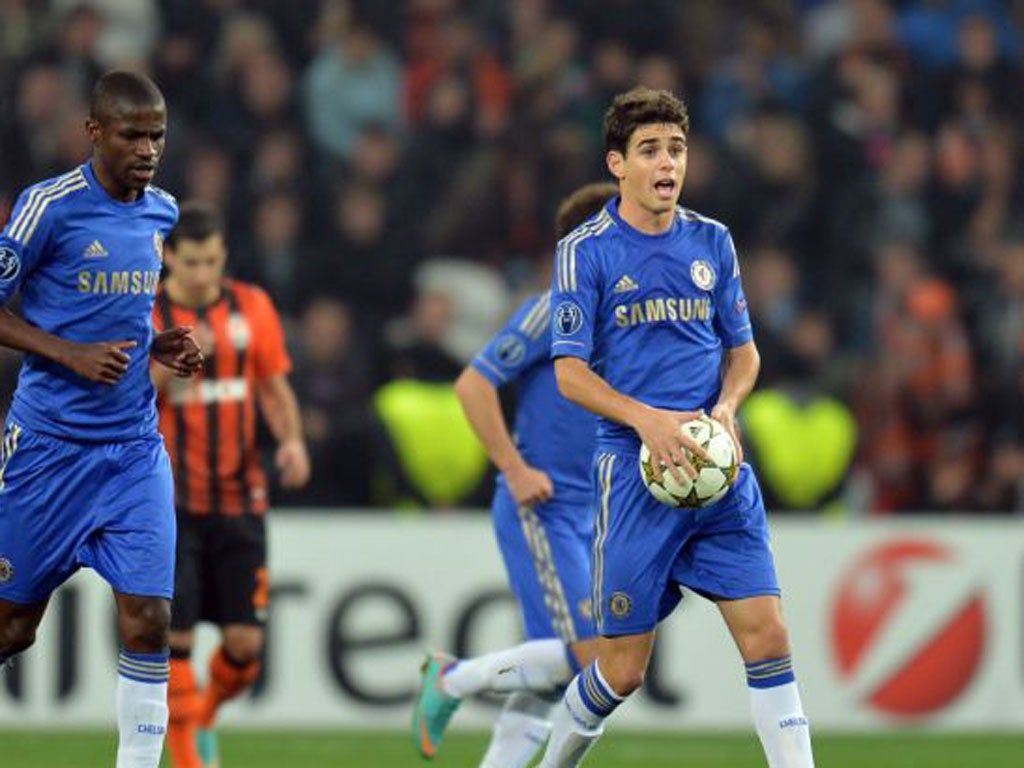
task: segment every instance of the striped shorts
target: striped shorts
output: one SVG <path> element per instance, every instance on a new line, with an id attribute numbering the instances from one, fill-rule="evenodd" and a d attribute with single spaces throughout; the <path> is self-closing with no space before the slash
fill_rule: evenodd
<path id="1" fill-rule="evenodd" d="M 499 485 L 492 504 L 493 518 L 498 542 L 509 578 L 510 585 L 521 607 L 527 639 L 559 638 L 567 644 L 591 637 L 595 634 L 591 604 L 591 546 L 593 530 L 593 516 L 590 504 L 567 505 L 554 500 L 535 507 L 519 507 L 503 483 Z"/>

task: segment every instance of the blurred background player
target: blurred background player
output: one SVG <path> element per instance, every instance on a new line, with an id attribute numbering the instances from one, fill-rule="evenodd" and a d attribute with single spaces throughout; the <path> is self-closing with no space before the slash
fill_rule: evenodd
<path id="1" fill-rule="evenodd" d="M 278 444 L 275 460 L 284 488 L 300 488 L 309 480 L 310 468 L 297 401 L 286 375 L 291 367 L 278 314 L 266 293 L 251 284 L 223 278 L 227 254 L 221 217 L 214 209 L 196 201 L 182 205 L 180 220 L 168 238 L 165 263 L 167 274 L 156 301 L 154 320 L 156 327 L 193 326 L 204 351 L 205 364 L 199 376 L 181 385 L 155 366 L 152 373 L 159 395 L 160 424 L 174 467 L 179 532 L 171 635 L 169 744 L 175 768 L 217 764 L 213 727 L 220 705 L 252 685 L 259 673 L 269 586 L 266 566 L 265 513 L 268 507 L 267 480 L 257 447 L 256 402 Z M 205 619 L 220 626 L 222 644 L 210 658 L 206 691 L 199 692 L 190 660 L 195 624 Z"/>
<path id="2" fill-rule="evenodd" d="M 32 644 L 52 592 L 83 565 L 94 568 L 114 589 L 119 615 L 120 650 L 116 706 L 119 734 L 117 768 L 158 768 L 167 720 L 168 630 L 173 582 L 174 519 L 171 468 L 158 431 L 154 392 L 149 376 L 150 358 L 158 362 L 161 375 L 189 377 L 203 361 L 187 330 L 173 327 L 154 335 L 151 313 L 160 272 L 162 242 L 178 216 L 177 204 L 169 194 L 150 186 L 164 148 L 167 119 L 164 97 L 152 80 L 131 72 L 110 72 L 97 80 L 86 126 L 93 148 L 91 161 L 62 176 L 35 185 L 22 193 L 0 238 L 0 302 L 6 303 L 20 288 L 24 320 L 6 310 L 0 311 L 0 344 L 25 353 L 19 383 L 4 429 L 0 470 L 0 665 Z"/>
<path id="3" fill-rule="evenodd" d="M 448 722 L 464 698 L 482 691 L 512 692 L 495 723 L 490 745 L 481 765 L 485 768 L 525 768 L 549 734 L 552 700 L 573 675 L 595 658 L 594 626 L 590 606 L 590 549 L 593 529 L 591 468 L 597 419 L 559 394 L 550 355 L 550 291 L 530 297 L 460 375 L 455 385 L 460 404 L 499 472 L 492 508 L 494 526 L 513 592 L 521 606 L 527 643 L 471 659 L 457 660 L 442 653 L 428 657 L 413 720 L 413 739 L 423 756 L 434 757 Z M 614 184 L 600 183 L 583 186 L 562 202 L 556 215 L 556 235 L 559 240 L 595 214 L 618 192 Z M 508 431 L 498 394 L 499 388 L 516 383 L 515 437 Z"/>
<path id="4" fill-rule="evenodd" d="M 737 440 L 734 414 L 753 387 L 760 365 L 732 238 L 724 225 L 677 206 L 686 171 L 689 118 L 686 106 L 668 91 L 639 87 L 616 97 L 605 115 L 604 132 L 608 167 L 621 191 L 587 227 L 559 243 L 552 292 L 552 352 L 559 390 L 569 399 L 599 415 L 597 472 L 601 501 L 594 530 L 594 611 L 599 634 L 597 659 L 568 685 L 541 765 L 550 768 L 576 767 L 603 730 L 603 721 L 641 685 L 650 660 L 657 624 L 676 608 L 684 586 L 715 601 L 744 659 L 754 723 L 770 768 L 813 768 L 809 729 L 795 681 L 762 496 L 752 469 L 744 463 L 734 486 L 721 501 L 700 510 L 675 509 L 656 501 L 643 484 L 636 464 L 641 441 L 649 447 L 659 481 L 662 469 L 696 475 L 684 451 L 695 447 L 679 426 L 709 411 Z"/>

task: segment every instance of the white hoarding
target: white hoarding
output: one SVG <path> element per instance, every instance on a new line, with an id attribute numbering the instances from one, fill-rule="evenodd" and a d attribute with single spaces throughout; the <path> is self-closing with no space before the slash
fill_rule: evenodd
<path id="1" fill-rule="evenodd" d="M 913 725 L 946 729 L 1011 729 L 1024 724 L 1024 527 L 1020 522 L 935 518 L 898 521 L 775 520 L 774 544 L 805 708 L 815 728 L 859 730 Z M 270 537 L 273 592 L 266 671 L 257 695 L 224 710 L 224 723 L 246 727 L 405 727 L 424 649 L 438 647 L 470 654 L 514 643 L 518 638 L 517 613 L 505 587 L 503 571 L 487 517 L 442 515 L 413 519 L 388 515 L 282 513 L 272 517 Z M 77 575 L 52 601 L 35 647 L 0 677 L 0 725 L 54 727 L 106 725 L 112 721 L 117 646 L 110 590 L 91 571 Z M 645 691 L 615 716 L 621 726 L 648 729 L 748 728 L 749 718 L 743 666 L 714 606 L 691 594 L 661 630 L 657 654 Z M 460 726 L 486 725 L 494 705 L 473 702 L 459 715 Z M 214 637 L 205 631 L 196 663 L 201 675 Z"/>

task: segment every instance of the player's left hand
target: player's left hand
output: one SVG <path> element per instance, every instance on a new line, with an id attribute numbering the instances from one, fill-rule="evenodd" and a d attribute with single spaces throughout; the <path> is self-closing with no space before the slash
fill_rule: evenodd
<path id="1" fill-rule="evenodd" d="M 151 348 L 151 356 L 160 363 L 173 370 L 176 376 L 183 378 L 189 378 L 201 370 L 204 360 L 201 350 L 195 338 L 191 327 L 184 326 L 156 332 Z"/>
<path id="2" fill-rule="evenodd" d="M 744 457 L 742 444 L 740 438 L 739 427 L 736 420 L 734 408 L 729 404 L 719 403 L 712 409 L 711 416 L 722 424 L 731 436 L 736 447 L 737 459 L 738 464 L 742 463 Z"/>
<path id="3" fill-rule="evenodd" d="M 300 439 L 286 441 L 280 444 L 275 455 L 275 464 L 279 471 L 282 486 L 287 489 L 297 489 L 305 486 L 309 479 L 311 471 L 309 455 L 305 443 Z"/>

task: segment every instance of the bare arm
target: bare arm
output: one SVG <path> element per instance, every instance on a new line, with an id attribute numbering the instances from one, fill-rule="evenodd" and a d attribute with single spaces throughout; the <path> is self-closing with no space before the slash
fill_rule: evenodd
<path id="1" fill-rule="evenodd" d="M 127 370 L 130 359 L 125 350 L 137 347 L 137 342 L 128 340 L 81 343 L 66 340 L 32 325 L 5 308 L 0 311 L 0 344 L 9 348 L 43 357 L 64 366 L 90 381 L 116 384 Z"/>
<path id="2" fill-rule="evenodd" d="M 0 313 L 0 345 L 23 352 L 35 354 L 64 365 L 67 356 L 70 343 L 63 339 L 40 329 L 30 324 L 7 309 L 3 309 Z"/>
<path id="3" fill-rule="evenodd" d="M 633 428 L 651 452 L 656 475 L 660 480 L 660 467 L 678 465 L 693 478 L 697 473 L 687 460 L 684 448 L 706 458 L 706 453 L 680 430 L 680 425 L 699 416 L 699 412 L 657 409 L 642 403 L 616 390 L 590 368 L 586 361 L 572 357 L 560 357 L 555 360 L 555 369 L 560 392 L 568 399 L 599 415 Z"/>
<path id="4" fill-rule="evenodd" d="M 504 419 L 497 391 L 491 383 L 472 366 L 467 366 L 455 382 L 455 392 L 471 425 L 497 469 L 502 472 L 517 503 L 521 505 L 528 505 L 543 502 L 550 498 L 554 491 L 552 482 L 547 474 L 527 464 L 514 443 Z"/>
<path id="5" fill-rule="evenodd" d="M 718 402 L 712 411 L 712 416 L 721 422 L 729 431 L 736 445 L 738 458 L 742 462 L 743 452 L 735 422 L 735 414 L 755 385 L 760 367 L 760 354 L 754 342 L 750 342 L 728 350 L 726 361 L 726 370 Z"/>
<path id="6" fill-rule="evenodd" d="M 258 393 L 261 412 L 278 444 L 274 462 L 281 472 L 282 485 L 287 488 L 300 488 L 308 482 L 310 473 L 310 462 L 303 435 L 299 405 L 293 389 L 289 383 L 285 374 L 279 374 L 258 384 Z"/>

